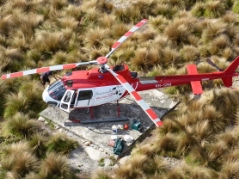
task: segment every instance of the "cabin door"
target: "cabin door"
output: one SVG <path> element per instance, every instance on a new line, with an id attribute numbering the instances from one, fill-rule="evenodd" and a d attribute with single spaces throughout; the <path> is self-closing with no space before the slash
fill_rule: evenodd
<path id="1" fill-rule="evenodd" d="M 83 108 L 86 107 L 92 107 L 94 104 L 94 89 L 79 89 L 77 92 L 75 104 L 75 107 Z"/>
<path id="2" fill-rule="evenodd" d="M 73 107 L 75 103 L 75 96 L 76 94 L 74 90 L 66 90 L 65 95 L 64 93 L 62 100 L 61 98 L 60 107 L 63 111 L 65 111 L 69 113 L 72 106 Z"/>

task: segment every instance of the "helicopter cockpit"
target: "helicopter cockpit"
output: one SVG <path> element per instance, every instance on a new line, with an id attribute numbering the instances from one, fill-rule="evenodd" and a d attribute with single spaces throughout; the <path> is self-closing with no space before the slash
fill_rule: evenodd
<path id="1" fill-rule="evenodd" d="M 45 89 L 42 95 L 43 100 L 47 103 L 50 104 L 54 105 L 58 105 L 58 104 L 61 100 L 66 91 L 66 89 L 63 82 L 64 81 L 58 80 L 56 81 L 47 87 L 47 89 Z"/>

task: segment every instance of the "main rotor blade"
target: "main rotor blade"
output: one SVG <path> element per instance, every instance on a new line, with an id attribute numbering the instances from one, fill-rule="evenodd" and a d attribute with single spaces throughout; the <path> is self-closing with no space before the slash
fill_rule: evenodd
<path id="1" fill-rule="evenodd" d="M 209 59 L 205 60 L 212 66 L 218 70 L 219 71 L 224 71 L 220 68 L 214 63 Z"/>
<path id="2" fill-rule="evenodd" d="M 155 124 L 158 127 L 163 125 L 163 123 L 158 117 L 156 114 L 148 105 L 142 98 L 132 87 L 125 79 L 125 78 L 120 75 L 115 73 L 114 71 L 110 69 L 110 67 L 106 64 L 105 66 L 108 71 L 119 81 L 130 94 L 135 100 L 138 104 L 144 111 Z"/>
<path id="3" fill-rule="evenodd" d="M 70 69 L 78 67 L 80 65 L 97 64 L 97 61 L 88 61 L 90 62 L 73 63 L 69 64 L 57 65 L 45 67 L 39 68 L 28 70 L 17 72 L 6 74 L 2 75 L 1 78 L 2 79 L 4 80 L 5 79 L 19 77 L 33 74 L 46 72 L 49 71 L 55 71 L 59 70 Z"/>
<path id="4" fill-rule="evenodd" d="M 121 44 L 130 36 L 141 27 L 149 20 L 146 19 L 144 19 L 142 20 L 131 28 L 131 29 L 127 32 L 116 42 L 115 42 L 111 48 L 111 51 L 104 57 L 108 58 Z"/>

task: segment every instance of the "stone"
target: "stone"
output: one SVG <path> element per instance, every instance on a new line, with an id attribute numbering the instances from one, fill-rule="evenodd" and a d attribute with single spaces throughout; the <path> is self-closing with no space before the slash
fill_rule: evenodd
<path id="1" fill-rule="evenodd" d="M 120 165 L 124 165 L 127 161 L 129 158 L 129 156 L 124 156 L 126 157 L 121 157 L 123 158 L 119 159 L 119 163 Z"/>
<path id="2" fill-rule="evenodd" d="M 87 141 L 83 144 L 86 146 L 90 146 L 91 144 L 91 142 L 89 141 Z"/>
<path id="3" fill-rule="evenodd" d="M 45 121 L 45 117 L 44 119 L 41 115 L 38 119 L 38 121 L 43 122 Z"/>
<path id="4" fill-rule="evenodd" d="M 101 152 L 93 148 L 88 146 L 89 147 L 85 147 L 85 151 L 88 153 L 89 157 L 93 160 L 99 161 L 102 157 Z"/>
<path id="5" fill-rule="evenodd" d="M 105 162 L 105 166 L 111 166 L 113 162 L 109 159 L 105 159 L 104 162 Z"/>

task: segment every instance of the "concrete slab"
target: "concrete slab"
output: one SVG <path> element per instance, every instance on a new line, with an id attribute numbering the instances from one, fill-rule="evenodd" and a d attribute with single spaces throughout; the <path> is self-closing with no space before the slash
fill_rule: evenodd
<path id="1" fill-rule="evenodd" d="M 91 115 L 89 113 L 87 109 L 75 109 L 70 112 L 70 114 L 66 113 L 58 108 L 50 106 L 40 113 L 40 115 L 52 121 L 58 125 L 64 128 L 78 136 L 90 141 L 96 145 L 103 149 L 103 151 L 113 155 L 113 150 L 111 146 L 108 146 L 108 142 L 115 136 L 124 138 L 125 135 L 133 136 L 132 137 L 135 141 L 140 137 L 150 128 L 154 125 L 154 124 L 137 104 L 131 96 L 127 96 L 127 97 L 119 101 L 120 111 L 120 117 L 127 117 L 128 121 L 105 122 L 89 123 L 85 124 L 79 123 L 72 123 L 68 118 L 81 122 L 85 120 L 89 121 L 90 120 L 95 121 L 93 120 L 111 119 L 118 116 L 117 107 L 117 103 L 109 103 L 98 107 L 94 107 L 93 111 L 95 119 L 91 119 Z M 157 115 L 161 118 L 178 103 L 171 99 L 163 93 L 157 90 L 149 90 L 140 92 L 139 93 L 146 102 L 153 108 Z M 118 130 L 117 135 L 112 130 L 112 125 L 122 125 L 127 123 L 129 126 L 129 130 Z M 140 121 L 143 128 L 144 128 L 144 132 L 140 132 L 131 128 L 132 124 L 134 120 Z M 132 145 L 132 141 L 131 143 L 126 143 L 124 150 L 124 153 Z M 64 124 L 67 123 L 67 125 Z"/>

